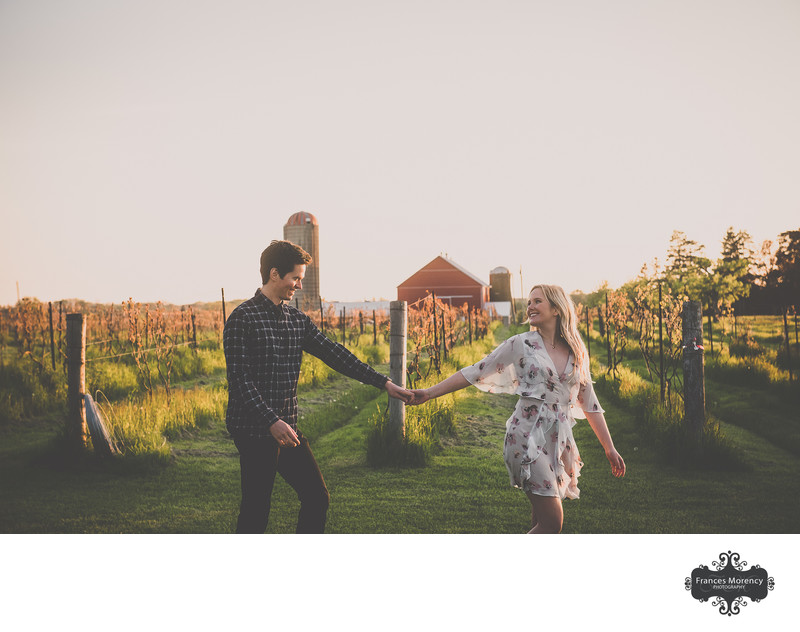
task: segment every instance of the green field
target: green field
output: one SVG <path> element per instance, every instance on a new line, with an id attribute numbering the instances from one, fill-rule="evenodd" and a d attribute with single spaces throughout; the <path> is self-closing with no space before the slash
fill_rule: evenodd
<path id="1" fill-rule="evenodd" d="M 796 533 L 800 513 L 798 506 L 798 417 L 796 406 L 773 396 L 769 388 L 725 384 L 709 377 L 707 385 L 709 408 L 742 461 L 742 468 L 688 467 L 671 464 L 643 433 L 632 409 L 616 401 L 600 382 L 597 387 L 616 446 L 627 462 L 628 472 L 624 479 L 615 479 L 587 422 L 579 421 L 574 431 L 585 465 L 580 478 L 581 500 L 565 502 L 564 533 Z M 443 436 L 428 465 L 419 467 L 372 467 L 367 464 L 366 445 L 370 417 L 386 406 L 386 395 L 338 375 L 300 386 L 301 415 L 332 496 L 327 531 L 331 533 L 524 533 L 529 527 L 529 505 L 523 493 L 510 487 L 502 458 L 504 424 L 514 405 L 514 397 L 482 394 L 472 387 L 459 393 L 455 401 L 456 433 Z M 61 420 L 57 414 L 0 423 L 0 533 L 221 533 L 233 531 L 239 498 L 238 457 L 221 418 L 207 418 L 197 426 L 168 431 L 168 458 L 135 455 L 104 462 L 90 456 L 77 462 L 60 459 Z M 292 490 L 279 478 L 275 488 L 269 533 L 292 533 L 299 505 Z M 225 385 L 220 374 L 202 379 L 201 390 L 219 392 Z M 495 333 L 500 340 L 510 333 L 503 327 Z M 351 412 L 342 416 L 343 401 Z M 326 425 L 325 418 L 339 420 Z"/>

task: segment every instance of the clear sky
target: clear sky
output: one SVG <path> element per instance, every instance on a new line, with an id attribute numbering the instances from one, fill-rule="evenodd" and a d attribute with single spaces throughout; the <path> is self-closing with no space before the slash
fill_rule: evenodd
<path id="1" fill-rule="evenodd" d="M 521 266 L 526 287 L 539 280 L 589 292 L 606 280 L 614 287 L 636 276 L 643 263 L 664 257 L 673 229 L 704 244 L 713 259 L 728 225 L 749 231 L 757 243 L 800 225 L 800 2 L 793 0 L 582 1 L 488 0 L 187 1 L 172 0 L 1 0 L 0 11 L 0 305 L 16 302 L 16 281 L 23 296 L 113 302 L 128 299 L 182 303 L 217 299 L 223 286 L 229 299 L 246 298 L 260 285 L 257 257 L 294 211 L 312 211 L 320 221 L 322 294 L 330 301 L 396 297 L 396 286 L 441 252 L 488 282 L 490 269 L 502 265 L 512 270 L 517 291 Z"/>

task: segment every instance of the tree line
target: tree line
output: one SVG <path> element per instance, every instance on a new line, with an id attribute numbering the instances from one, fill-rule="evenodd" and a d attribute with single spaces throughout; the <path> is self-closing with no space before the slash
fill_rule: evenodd
<path id="1" fill-rule="evenodd" d="M 704 245 L 692 239 L 685 232 L 674 230 L 664 264 L 657 258 L 650 264 L 644 264 L 638 277 L 618 289 L 632 297 L 643 281 L 658 281 L 667 293 L 701 301 L 704 313 L 714 318 L 735 313 L 741 315 L 776 315 L 785 313 L 787 309 L 796 309 L 800 300 L 800 229 L 781 232 L 775 241 L 766 240 L 756 247 L 749 232 L 729 227 L 722 239 L 719 259 L 713 260 L 706 255 Z M 609 289 L 605 283 L 596 292 L 576 298 L 591 307 L 600 307 Z"/>

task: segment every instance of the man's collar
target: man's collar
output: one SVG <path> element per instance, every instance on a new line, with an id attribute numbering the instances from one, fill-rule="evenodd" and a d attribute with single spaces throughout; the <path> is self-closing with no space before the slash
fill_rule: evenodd
<path id="1" fill-rule="evenodd" d="M 259 303 L 263 305 L 266 309 L 282 313 L 284 310 L 284 302 L 282 301 L 277 305 L 261 291 L 260 287 L 256 292 L 255 297 Z"/>

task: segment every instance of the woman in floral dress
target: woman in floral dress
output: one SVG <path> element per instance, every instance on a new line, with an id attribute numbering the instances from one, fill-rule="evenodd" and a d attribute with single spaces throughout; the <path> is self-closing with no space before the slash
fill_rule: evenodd
<path id="1" fill-rule="evenodd" d="M 572 431 L 576 418 L 586 418 L 604 449 L 614 477 L 625 476 L 625 463 L 615 448 L 589 375 L 588 353 L 578 331 L 574 304 L 560 286 L 536 285 L 529 295 L 527 310 L 531 331 L 511 337 L 480 362 L 465 368 L 430 388 L 415 390 L 415 405 L 471 385 L 490 393 L 511 393 L 520 395 L 516 407 L 506 426 L 504 457 L 512 485 L 523 490 L 531 502 L 532 528 L 528 533 L 557 533 L 561 531 L 563 520 L 562 498 L 579 498 L 577 482 L 582 464 Z"/>

